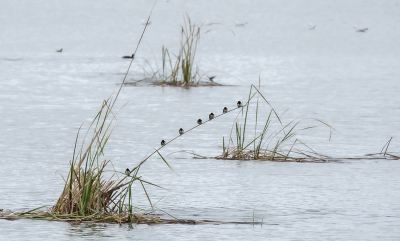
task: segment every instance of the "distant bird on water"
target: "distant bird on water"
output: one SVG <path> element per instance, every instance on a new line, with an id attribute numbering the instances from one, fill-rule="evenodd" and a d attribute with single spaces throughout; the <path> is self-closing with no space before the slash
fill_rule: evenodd
<path id="1" fill-rule="evenodd" d="M 363 28 L 365 29 L 359 29 L 355 32 L 365 32 L 369 29 L 367 28 Z"/>
<path id="2" fill-rule="evenodd" d="M 214 114 L 212 113 L 210 113 L 209 116 L 209 120 L 212 120 L 214 118 Z"/>
<path id="3" fill-rule="evenodd" d="M 121 58 L 129 58 L 134 59 L 134 54 L 130 55 L 132 56 L 124 56 Z"/>
<path id="4" fill-rule="evenodd" d="M 130 171 L 128 167 L 125 172 L 126 175 L 129 176 L 130 176 Z"/>
<path id="5" fill-rule="evenodd" d="M 201 125 L 202 124 L 202 120 L 200 119 L 197 120 L 198 125 Z"/>
<path id="6" fill-rule="evenodd" d="M 368 28 L 358 29 L 358 27 L 356 24 L 354 27 L 356 30 L 356 32 L 365 32 L 369 29 Z"/>
<path id="7" fill-rule="evenodd" d="M 228 112 L 228 111 L 227 107 L 224 107 L 223 112 L 224 114 Z"/>
<path id="8" fill-rule="evenodd" d="M 238 108 L 241 107 L 243 107 L 243 105 L 240 100 L 239 102 L 238 100 L 237 104 Z"/>
<path id="9" fill-rule="evenodd" d="M 62 52 L 63 49 L 62 48 L 60 49 L 55 51 L 58 52 Z"/>
<path id="10" fill-rule="evenodd" d="M 143 20 L 142 21 L 142 25 L 149 25 L 153 22 L 147 22 Z"/>
<path id="11" fill-rule="evenodd" d="M 163 139 L 161 142 L 161 146 L 164 146 L 166 143 Z"/>
<path id="12" fill-rule="evenodd" d="M 247 23 L 248 25 L 248 22 L 240 23 L 237 21 L 235 21 L 235 26 L 238 27 L 244 27 Z"/>
<path id="13" fill-rule="evenodd" d="M 181 135 L 184 134 L 184 131 L 181 127 L 179 130 L 179 134 Z"/>
<path id="14" fill-rule="evenodd" d="M 307 25 L 309 26 L 309 30 L 314 30 L 316 26 L 317 25 L 314 25 L 310 23 Z"/>

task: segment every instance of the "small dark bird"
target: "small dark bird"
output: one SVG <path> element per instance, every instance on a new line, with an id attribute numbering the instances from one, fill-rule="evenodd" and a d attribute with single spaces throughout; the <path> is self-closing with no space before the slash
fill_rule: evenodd
<path id="1" fill-rule="evenodd" d="M 367 28 L 363 28 L 365 29 L 359 29 L 355 32 L 365 32 L 369 29 Z"/>
<path id="2" fill-rule="evenodd" d="M 238 100 L 237 104 L 238 108 L 241 107 L 243 107 L 243 105 L 240 100 L 239 102 Z"/>
<path id="3" fill-rule="evenodd" d="M 130 55 L 132 56 L 124 56 L 121 58 L 127 58 L 134 59 L 134 54 Z"/>
<path id="4" fill-rule="evenodd" d="M 181 135 L 184 134 L 184 131 L 181 127 L 179 130 L 179 134 Z"/>
<path id="5" fill-rule="evenodd" d="M 56 52 L 62 52 L 63 49 L 61 48 L 60 50 L 56 50 Z"/>
<path id="6" fill-rule="evenodd" d="M 224 114 L 228 112 L 228 111 L 227 107 L 224 107 L 223 112 Z"/>
<path id="7" fill-rule="evenodd" d="M 161 146 L 164 146 L 166 143 L 163 139 L 161 142 Z"/>
<path id="8" fill-rule="evenodd" d="M 197 120 L 198 125 L 201 125 L 202 124 L 202 120 L 200 119 Z"/>
<path id="9" fill-rule="evenodd" d="M 126 175 L 129 176 L 130 176 L 130 171 L 128 167 L 125 172 Z"/>
<path id="10" fill-rule="evenodd" d="M 209 116 L 209 120 L 212 120 L 214 118 L 214 114 L 212 113 L 210 113 Z"/>
<path id="11" fill-rule="evenodd" d="M 213 79 L 217 76 L 211 76 L 213 77 L 208 77 L 211 82 L 213 82 Z"/>

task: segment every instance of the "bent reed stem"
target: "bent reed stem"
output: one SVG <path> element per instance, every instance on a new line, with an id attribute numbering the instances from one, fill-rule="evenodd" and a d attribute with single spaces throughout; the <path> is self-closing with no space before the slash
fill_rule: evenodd
<path id="1" fill-rule="evenodd" d="M 223 113 L 216 116 L 213 117 L 215 118 L 202 122 L 204 123 L 195 126 L 186 131 L 181 135 L 179 135 L 167 142 L 166 143 L 165 145 L 160 147 L 154 151 L 137 165 L 137 166 L 133 168 L 130 172 L 131 173 L 139 167 L 145 162 L 153 155 L 173 141 L 196 128 L 219 117 L 228 113 L 235 110 L 242 108 L 247 105 L 247 104 L 242 107 L 238 107 L 231 110 L 227 111 L 227 113 Z M 125 176 L 124 180 L 126 178 Z"/>

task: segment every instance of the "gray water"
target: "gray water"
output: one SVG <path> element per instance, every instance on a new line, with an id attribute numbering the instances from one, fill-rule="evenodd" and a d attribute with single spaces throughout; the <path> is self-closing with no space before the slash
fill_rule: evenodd
<path id="1" fill-rule="evenodd" d="M 328 128 L 321 126 L 299 134 L 299 138 L 320 153 L 336 158 L 357 157 L 379 152 L 385 143 L 400 131 L 399 83 L 400 69 L 398 65 L 400 58 L 399 1 L 228 1 L 158 1 L 128 77 L 129 83 L 142 78 L 146 59 L 155 68 L 160 65 L 162 44 L 176 52 L 179 41 L 179 26 L 183 23 L 182 14 L 187 12 L 194 22 L 209 21 L 223 24 L 201 38 L 195 62 L 205 75 L 216 76 L 215 81 L 230 86 L 218 87 L 184 88 L 144 86 L 140 87 L 124 86 L 117 102 L 118 121 L 105 153 L 119 171 L 134 166 L 163 139 L 168 140 L 176 136 L 179 128 L 190 129 L 198 118 L 206 119 L 209 112 L 220 113 L 223 107 L 234 108 L 236 102 L 247 98 L 250 84 L 258 84 L 260 76 L 263 93 L 280 114 L 289 109 L 284 115 L 286 123 L 300 116 L 318 118 L 332 125 L 337 131 L 330 133 Z M 194 159 L 189 155 L 178 153 L 166 158 L 179 175 L 174 174 L 159 158 L 151 158 L 140 172 L 144 179 L 165 187 L 170 191 L 147 187 L 152 200 L 162 199 L 156 206 L 178 218 L 240 222 L 262 221 L 264 225 L 140 225 L 135 227 L 113 225 L 74 225 L 66 223 L 27 220 L 11 221 L 0 220 L 0 240 L 73 239 L 111 240 L 115 239 L 178 240 L 400 240 L 400 162 L 396 160 L 372 159 L 346 160 L 324 164 L 310 163 L 283 163 Z M 70 1 L 66 2 L 44 1 L 3 1 L 0 10 L 0 121 L 1 130 L 0 153 L 0 209 L 26 210 L 54 203 L 63 188 L 62 175 L 66 174 L 77 131 L 82 122 L 89 123 L 100 108 L 102 101 L 116 91 L 130 62 L 120 57 L 134 51 L 143 28 L 141 20 L 146 19 L 152 5 L 151 1 Z M 228 137 L 236 113 L 230 113 L 182 137 L 163 150 L 164 155 L 181 150 L 190 150 L 209 157 L 221 154 L 222 136 Z M 138 207 L 150 208 L 140 186 L 135 186 Z M 370 29 L 365 33 L 355 33 L 354 25 Z M 394 153 L 400 146 L 395 140 L 390 148 Z M 235 21 L 249 23 L 244 27 L 235 27 Z M 308 22 L 317 25 L 314 30 L 308 30 Z M 260 114 L 264 119 L 269 112 L 264 111 Z M 62 54 L 54 51 L 64 48 Z"/>

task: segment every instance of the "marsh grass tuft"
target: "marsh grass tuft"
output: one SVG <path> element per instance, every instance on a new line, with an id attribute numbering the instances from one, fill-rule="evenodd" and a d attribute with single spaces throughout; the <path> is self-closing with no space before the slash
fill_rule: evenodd
<path id="1" fill-rule="evenodd" d="M 227 144 L 224 136 L 222 142 L 222 154 L 214 158 L 217 159 L 254 160 L 273 161 L 298 162 L 326 162 L 328 157 L 317 153 L 299 139 L 295 139 L 290 145 L 286 144 L 291 140 L 293 140 L 299 131 L 310 129 L 317 126 L 306 126 L 299 130 L 298 129 L 299 124 L 306 120 L 313 120 L 326 126 L 333 130 L 334 128 L 322 121 L 317 119 L 295 119 L 284 125 L 281 118 L 261 92 L 259 87 L 252 85 L 249 94 L 248 99 L 244 107 L 235 120 L 232 127 L 228 143 Z M 259 127 L 258 123 L 260 112 L 260 107 L 262 103 L 266 104 L 269 109 L 265 123 Z M 247 141 L 249 129 L 249 122 L 251 107 L 253 107 L 255 102 L 254 113 L 255 123 L 254 123 L 254 136 Z M 273 122 L 278 123 L 278 125 L 272 125 Z M 256 96 L 256 100 L 252 101 Z M 263 106 L 262 110 L 266 110 Z"/>
<path id="2" fill-rule="evenodd" d="M 195 60 L 197 48 L 202 34 L 206 34 L 212 30 L 210 26 L 216 23 L 208 23 L 205 21 L 198 25 L 192 22 L 189 16 L 187 15 L 183 17 L 184 23 L 180 29 L 180 40 L 179 49 L 177 54 L 171 54 L 168 48 L 163 45 L 161 50 L 162 64 L 162 68 L 155 71 L 151 66 L 150 76 L 136 82 L 135 83 L 148 80 L 154 80 L 158 85 L 181 86 L 217 85 L 221 85 L 211 80 L 216 76 L 210 78 L 200 72 L 198 65 L 197 67 L 195 64 Z M 148 72 L 144 70 L 145 75 Z"/>

